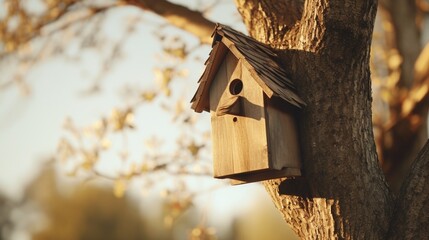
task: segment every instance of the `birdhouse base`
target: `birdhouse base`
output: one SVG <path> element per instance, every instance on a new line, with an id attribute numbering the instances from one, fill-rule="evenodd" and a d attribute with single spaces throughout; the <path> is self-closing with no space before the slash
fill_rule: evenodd
<path id="1" fill-rule="evenodd" d="M 248 172 L 228 175 L 220 176 L 215 176 L 215 178 L 217 178 L 222 179 L 227 178 L 231 179 L 231 183 L 232 185 L 236 185 L 248 183 L 261 181 L 285 177 L 290 177 L 301 176 L 301 172 L 300 168 L 284 168 L 280 170 L 272 169 L 266 169 Z"/>

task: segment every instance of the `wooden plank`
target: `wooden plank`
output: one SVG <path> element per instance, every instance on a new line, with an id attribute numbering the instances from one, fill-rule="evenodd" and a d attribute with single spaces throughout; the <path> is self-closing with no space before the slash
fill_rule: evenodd
<path id="1" fill-rule="evenodd" d="M 243 61 L 242 59 L 238 59 L 237 63 L 234 67 L 234 69 L 228 69 L 231 71 L 230 80 L 231 81 L 235 79 L 242 79 L 242 61 Z M 231 65 L 229 63 L 227 67 Z"/>
<path id="2" fill-rule="evenodd" d="M 228 81 L 232 78 L 241 78 L 241 70 L 238 71 L 235 69 L 238 67 L 241 69 L 241 68 L 238 57 L 235 56 L 232 52 L 228 52 L 227 56 L 225 58 L 226 64 L 226 68 Z M 234 76 L 233 77 L 234 72 L 236 72 Z M 237 75 L 238 72 L 238 77 Z"/>
<path id="3" fill-rule="evenodd" d="M 241 70 L 241 78 L 243 82 L 243 88 L 240 94 L 243 98 L 242 105 L 242 112 L 243 116 L 233 116 L 230 120 L 234 123 L 232 131 L 233 131 L 236 143 L 233 148 L 237 149 L 235 156 L 237 159 L 234 163 L 234 172 L 237 173 L 265 169 L 269 167 L 268 160 L 268 156 L 267 141 L 265 129 L 265 112 L 263 106 L 263 92 L 250 73 L 247 69 L 243 68 Z"/>
<path id="4" fill-rule="evenodd" d="M 219 70 L 210 92 L 210 105 L 212 121 L 212 129 L 215 176 L 220 177 L 233 174 L 265 169 L 269 167 L 267 144 L 267 140 L 265 130 L 265 111 L 263 108 L 263 92 L 257 83 L 256 83 L 247 69 L 241 67 L 241 64 L 236 64 L 236 68 L 232 72 L 229 66 L 233 66 L 234 55 L 231 54 L 226 56 L 225 67 L 222 66 L 222 74 Z M 236 78 L 242 80 L 243 84 L 243 89 L 239 94 L 242 99 L 242 114 L 239 115 L 227 114 L 217 117 L 215 112 L 218 107 L 219 99 L 232 95 L 229 91 L 229 83 Z M 227 76 L 227 82 L 219 77 L 221 76 Z M 231 60 L 232 63 L 228 64 Z"/>
<path id="5" fill-rule="evenodd" d="M 268 141 L 270 149 L 269 153 L 270 155 L 270 167 L 279 170 L 283 168 L 300 168 L 300 153 L 298 139 L 297 127 L 292 112 L 286 108 L 286 112 L 274 107 L 270 100 L 266 98 L 265 100 L 266 104 L 266 118 L 268 137 Z"/>
<path id="6" fill-rule="evenodd" d="M 226 38 L 223 38 L 222 41 L 234 55 L 237 58 L 244 58 L 243 54 L 237 49 L 232 41 Z"/>
<path id="7" fill-rule="evenodd" d="M 227 86 L 229 80 L 230 74 L 228 74 L 226 64 L 227 61 L 224 61 L 220 66 L 210 88 L 210 109 L 212 129 L 213 158 L 214 176 L 219 177 L 225 175 L 234 173 L 233 160 L 232 152 L 229 148 L 224 146 L 231 146 L 233 139 L 229 135 L 230 133 L 226 131 L 228 122 L 216 116 L 216 111 L 220 99 Z"/>
<path id="8" fill-rule="evenodd" d="M 285 169 L 277 170 L 269 169 L 260 171 L 256 171 L 247 173 L 244 173 L 227 176 L 227 177 L 232 179 L 231 182 L 232 185 L 236 185 L 266 180 L 287 177 L 296 177 L 301 176 L 301 170 L 298 168 L 283 168 Z"/>
<path id="9" fill-rule="evenodd" d="M 258 84 L 262 89 L 267 96 L 271 98 L 273 94 L 273 90 L 269 87 L 267 85 L 264 81 L 260 78 L 258 72 L 257 74 L 255 70 L 247 61 L 243 61 L 243 64 L 250 73 L 251 74 L 253 78 Z"/>
<path id="10" fill-rule="evenodd" d="M 209 101 L 209 97 L 208 95 L 210 86 L 214 77 L 217 72 L 219 67 L 229 49 L 222 43 L 218 41 L 214 47 L 206 68 L 203 74 L 202 79 L 199 86 L 197 90 L 197 94 L 195 102 L 191 106 L 195 111 L 200 112 L 204 110 L 209 111 L 210 106 Z"/>
<path id="11" fill-rule="evenodd" d="M 226 74 L 228 81 L 229 85 L 232 80 L 237 79 L 241 79 L 241 64 L 237 58 L 230 52 L 229 51 L 227 55 L 225 58 L 225 62 Z M 232 112 L 239 113 L 240 109 L 239 108 L 239 102 L 236 102 L 240 100 L 238 95 L 236 96 L 232 95 L 229 90 L 229 87 L 226 87 L 221 96 L 218 105 L 216 109 L 216 112 L 217 116 L 223 115 L 225 115 L 218 111 L 222 111 L 226 106 L 225 105 L 231 104 L 234 99 L 237 104 L 228 110 L 233 110 L 228 112 Z"/>

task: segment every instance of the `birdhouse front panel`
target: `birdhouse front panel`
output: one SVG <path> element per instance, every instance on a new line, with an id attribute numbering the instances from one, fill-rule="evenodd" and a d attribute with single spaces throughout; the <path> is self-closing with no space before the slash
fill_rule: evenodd
<path id="1" fill-rule="evenodd" d="M 228 51 L 223 62 L 220 66 L 215 76 L 209 91 L 210 99 L 210 108 L 212 127 L 212 134 L 214 153 L 214 173 L 215 177 L 226 177 L 233 174 L 255 171 L 269 168 L 268 152 L 264 103 L 264 94 L 262 90 L 253 79 L 250 73 L 236 57 Z"/>

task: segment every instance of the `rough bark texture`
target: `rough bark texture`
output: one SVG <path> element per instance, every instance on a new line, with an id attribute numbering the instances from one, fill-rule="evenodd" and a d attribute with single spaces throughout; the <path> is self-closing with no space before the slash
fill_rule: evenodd
<path id="1" fill-rule="evenodd" d="M 378 163 L 372 131 L 371 114 L 371 96 L 369 63 L 369 51 L 377 3 L 373 1 L 334 1 L 322 0 L 306 1 L 301 19 L 284 35 L 290 36 L 289 40 L 278 43 L 274 39 L 284 39 L 274 29 L 281 29 L 286 24 L 271 16 L 277 12 L 288 12 L 287 8 L 280 10 L 277 1 L 266 1 L 238 0 L 237 4 L 251 35 L 257 39 L 279 49 L 286 69 L 298 87 L 299 92 L 309 106 L 302 112 L 299 122 L 305 179 L 282 182 L 278 180 L 269 181 L 265 184 L 277 206 L 287 221 L 302 239 L 382 239 L 386 236 L 392 211 L 393 201 Z M 297 182 L 301 186 L 308 186 L 308 192 L 296 191 L 289 192 Z M 264 16 L 267 20 L 261 21 L 257 18 L 246 18 L 246 16 Z M 280 184 L 284 186 L 285 192 L 279 191 Z"/>

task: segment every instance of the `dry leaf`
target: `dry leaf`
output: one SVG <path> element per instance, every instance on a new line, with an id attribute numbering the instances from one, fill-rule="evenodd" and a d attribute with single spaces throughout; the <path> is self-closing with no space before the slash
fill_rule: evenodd
<path id="1" fill-rule="evenodd" d="M 428 65 L 429 67 L 429 43 L 428 43 L 421 52 L 417 59 L 415 63 L 414 69 L 415 73 L 415 77 L 417 81 L 421 81 L 424 76 L 427 75 L 428 75 L 429 70 Z"/>
<path id="2" fill-rule="evenodd" d="M 81 165 L 85 170 L 90 170 L 93 166 L 98 160 L 98 152 L 94 150 L 95 151 L 82 151 L 83 159 L 83 161 Z"/>
<path id="3" fill-rule="evenodd" d="M 212 228 L 200 227 L 196 227 L 191 230 L 188 240 L 214 240 L 216 239 L 215 234 L 216 233 L 214 229 Z"/>
<path id="4" fill-rule="evenodd" d="M 123 110 L 121 110 L 114 108 L 111 113 L 110 122 L 114 131 L 118 131 L 122 130 L 126 128 L 134 128 L 133 121 L 134 123 L 134 115 L 131 109 Z"/>
<path id="5" fill-rule="evenodd" d="M 187 148 L 192 155 L 193 157 L 197 156 L 200 150 L 200 149 L 204 147 L 204 144 L 198 145 L 194 142 L 193 142 L 187 146 Z"/>
<path id="6" fill-rule="evenodd" d="M 402 107 L 402 116 L 405 116 L 409 114 L 412 110 L 414 106 L 415 102 L 411 99 L 407 99 L 403 102 Z"/>
<path id="7" fill-rule="evenodd" d="M 426 85 L 424 85 L 420 87 L 415 91 L 412 92 L 411 95 L 416 102 L 420 102 L 427 94 L 429 89 L 428 90 L 428 85 L 424 84 Z"/>
<path id="8" fill-rule="evenodd" d="M 186 58 L 188 54 L 186 50 L 186 47 L 184 43 L 183 45 L 179 47 L 169 48 L 165 47 L 163 50 L 165 53 L 171 56 L 178 58 L 182 60 Z"/>
<path id="9" fill-rule="evenodd" d="M 114 184 L 114 195 L 119 198 L 123 197 L 125 193 L 127 186 L 125 180 L 121 179 L 117 179 Z"/>
<path id="10" fill-rule="evenodd" d="M 157 92 L 151 91 L 146 91 L 141 94 L 141 98 L 145 101 L 150 102 L 154 100 L 157 94 L 155 93 Z"/>
<path id="11" fill-rule="evenodd" d="M 111 141 L 109 139 L 105 138 L 104 137 L 101 141 L 101 148 L 104 150 L 108 150 L 111 146 Z"/>
<path id="12" fill-rule="evenodd" d="M 65 161 L 75 155 L 75 150 L 74 148 L 69 141 L 63 138 L 62 138 L 59 143 L 57 149 L 57 154 L 60 160 L 61 161 Z"/>
<path id="13" fill-rule="evenodd" d="M 398 54 L 397 50 L 392 50 L 391 53 L 390 57 L 388 59 L 388 65 L 390 69 L 398 69 L 401 64 L 403 60 L 399 53 Z"/>

